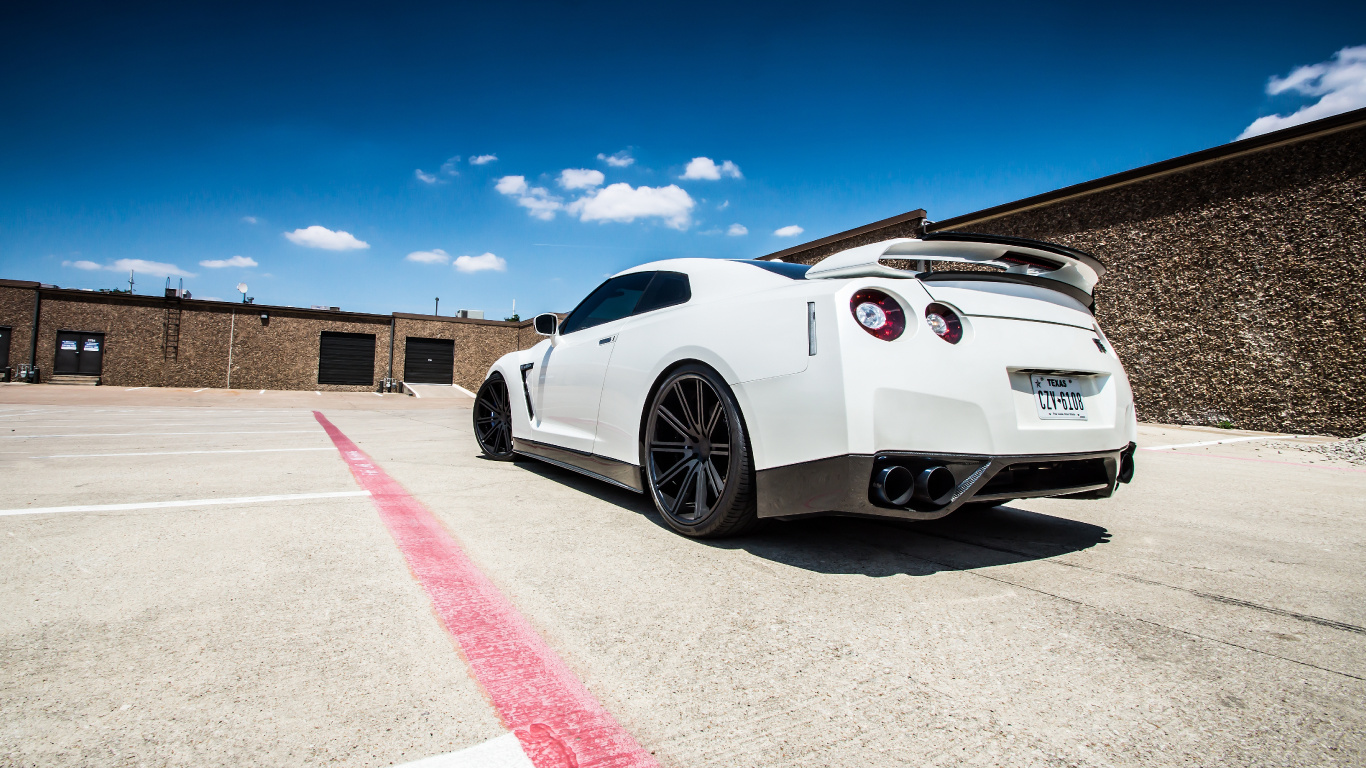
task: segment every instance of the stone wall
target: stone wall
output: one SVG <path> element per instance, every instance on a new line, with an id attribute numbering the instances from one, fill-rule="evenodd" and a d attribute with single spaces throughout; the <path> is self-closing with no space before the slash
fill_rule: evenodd
<path id="1" fill-rule="evenodd" d="M 113 386 L 158 386 L 293 390 L 367 391 L 377 389 L 389 372 L 390 329 L 398 327 L 393 364 L 393 378 L 402 378 L 405 337 L 449 338 L 457 342 L 453 380 L 467 389 L 476 390 L 489 366 L 503 354 L 539 342 L 529 324 L 414 315 L 376 315 L 189 300 L 180 302 L 149 296 L 135 296 L 43 288 L 36 360 L 45 381 L 52 375 L 58 331 L 80 331 L 104 334 L 101 382 Z M 318 384 L 320 337 L 323 331 L 375 334 L 374 384 L 353 386 Z M 0 285 L 0 325 L 12 325 L 11 365 L 28 361 L 34 297 L 38 284 L 4 280 Z M 180 309 L 180 333 L 177 354 L 168 359 L 165 343 L 167 312 Z"/>
<path id="2" fill-rule="evenodd" d="M 1125 362 L 1133 383 L 1141 421 L 1194 424 L 1230 422 L 1237 428 L 1348 436 L 1366 433 L 1366 130 L 1360 127 L 959 227 L 963 230 L 1027 237 L 1061 243 L 1097 255 L 1109 270 L 1096 291 L 1098 320 Z"/>
<path id="3" fill-rule="evenodd" d="M 476 391 L 483 381 L 485 375 L 494 362 L 508 352 L 532 346 L 542 338 L 531 329 L 529 322 L 513 323 L 495 321 L 415 315 L 397 313 L 395 317 L 397 326 L 394 365 L 395 377 L 401 377 L 404 369 L 406 341 L 407 337 L 446 339 L 455 340 L 454 383 L 470 391 Z"/>
<path id="4" fill-rule="evenodd" d="M 12 327 L 12 333 L 8 364 L 0 359 L 0 368 L 7 366 L 15 367 L 29 362 L 31 338 L 30 329 L 32 322 L 35 284 L 20 281 L 0 280 L 0 326 Z"/>

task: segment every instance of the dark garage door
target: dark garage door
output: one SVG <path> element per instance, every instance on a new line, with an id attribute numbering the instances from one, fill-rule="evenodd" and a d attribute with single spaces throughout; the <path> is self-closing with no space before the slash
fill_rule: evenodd
<path id="1" fill-rule="evenodd" d="M 374 385 L 375 334 L 331 332 L 321 332 L 318 379 L 318 384 L 353 385 Z"/>
<path id="2" fill-rule="evenodd" d="M 407 337 L 405 347 L 404 382 L 451 385 L 453 382 L 454 340 Z"/>
<path id="3" fill-rule="evenodd" d="M 9 363 L 9 354 L 12 331 L 11 327 L 0 327 L 0 368 L 8 367 Z"/>

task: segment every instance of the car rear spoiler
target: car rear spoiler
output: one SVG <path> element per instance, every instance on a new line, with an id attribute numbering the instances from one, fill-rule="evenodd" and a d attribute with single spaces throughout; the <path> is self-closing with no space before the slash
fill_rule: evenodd
<path id="1" fill-rule="evenodd" d="M 1092 294 L 1096 284 L 1105 273 L 1105 267 L 1092 255 L 1057 244 L 1021 238 L 973 233 L 944 232 L 925 234 L 918 238 L 897 238 L 857 247 L 831 255 L 809 269 L 806 279 L 861 277 L 919 278 L 923 281 L 988 281 L 1022 283 L 1056 290 L 1070 296 L 1089 308 L 1093 306 Z M 1003 271 L 929 271 L 929 261 L 952 262 L 1000 267 Z M 881 263 L 885 258 L 919 262 L 919 269 L 908 271 Z"/>

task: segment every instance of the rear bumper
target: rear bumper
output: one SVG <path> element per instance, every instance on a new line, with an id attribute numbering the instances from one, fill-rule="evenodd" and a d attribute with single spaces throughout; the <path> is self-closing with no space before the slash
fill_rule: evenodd
<path id="1" fill-rule="evenodd" d="M 967 503 L 1041 497 L 1106 498 L 1121 484 L 1132 480 L 1134 443 L 1122 448 L 1100 452 L 1041 455 L 987 455 L 902 452 L 882 452 L 872 455 L 849 454 L 757 471 L 758 517 L 769 518 L 831 513 L 928 521 L 945 516 Z M 940 465 L 952 472 L 956 485 L 948 503 L 938 506 L 911 501 L 907 506 L 895 506 L 876 500 L 872 480 L 884 467 L 902 465 L 915 472 Z"/>

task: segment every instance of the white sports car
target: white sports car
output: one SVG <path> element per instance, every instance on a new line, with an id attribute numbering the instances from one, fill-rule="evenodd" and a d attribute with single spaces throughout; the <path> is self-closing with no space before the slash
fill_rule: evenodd
<path id="1" fill-rule="evenodd" d="M 1051 243 L 987 235 L 936 233 L 851 248 L 810 267 L 773 261 L 679 259 L 644 264 L 608 278 L 561 321 L 552 313 L 535 317 L 535 331 L 549 338 L 494 363 L 477 395 L 473 420 L 478 444 L 489 458 L 534 457 L 650 496 L 665 522 L 686 535 L 711 537 L 743 533 L 761 519 L 827 513 L 923 520 L 939 518 L 967 505 L 994 505 L 1025 497 L 1105 498 L 1132 477 L 1136 426 L 1131 390 L 1122 365 L 1092 315 L 1092 291 L 1105 268 L 1091 255 Z"/>

